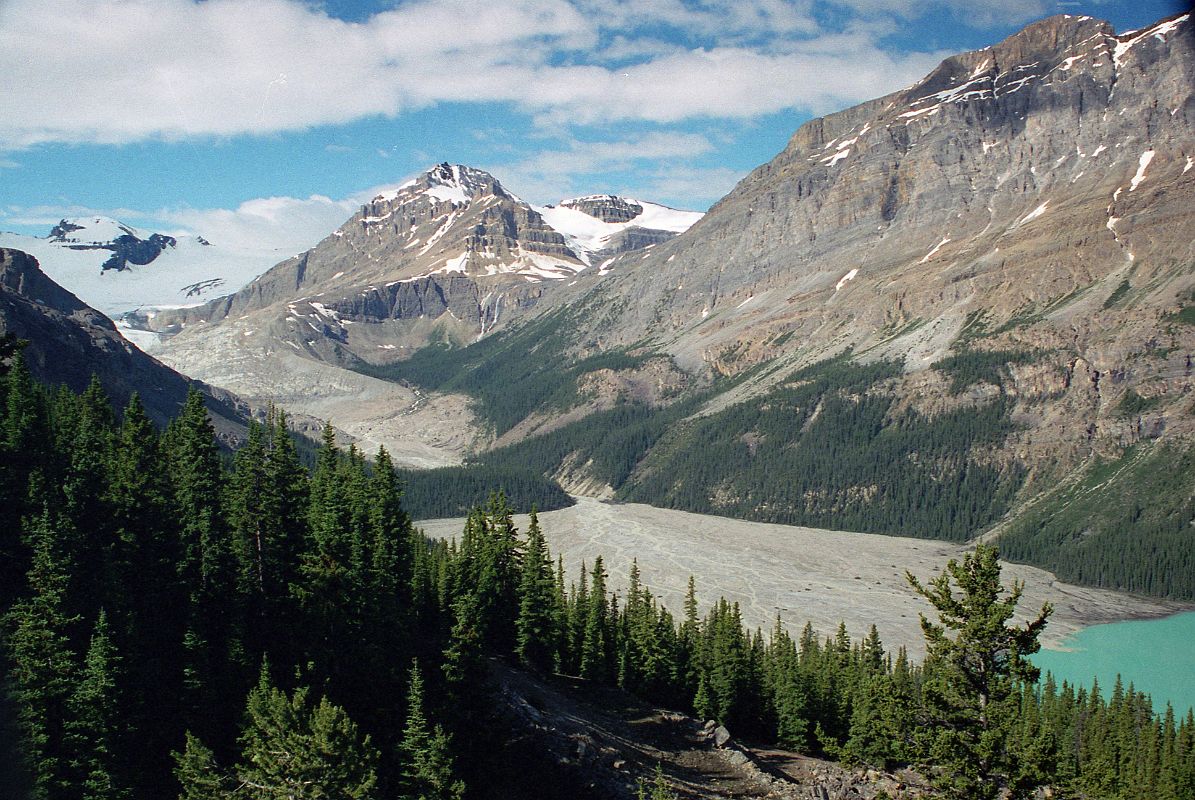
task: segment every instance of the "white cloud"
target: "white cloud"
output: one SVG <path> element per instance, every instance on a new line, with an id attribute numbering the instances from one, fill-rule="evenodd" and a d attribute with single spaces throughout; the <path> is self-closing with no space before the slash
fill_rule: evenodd
<path id="1" fill-rule="evenodd" d="M 253 199 L 242 203 L 234 209 L 207 209 L 175 208 L 161 209 L 144 215 L 158 222 L 166 233 L 186 232 L 200 235 L 215 244 L 234 252 L 277 252 L 278 260 L 308 249 L 332 232 L 358 209 L 361 203 L 356 197 L 337 201 L 317 194 L 307 198 L 275 197 Z"/>
<path id="2" fill-rule="evenodd" d="M 272 133 L 399 113 L 443 102 L 512 102 L 545 121 L 583 123 L 624 119 L 674 121 L 697 117 L 746 118 L 787 108 L 826 110 L 865 99 L 915 81 L 938 55 L 893 56 L 871 38 L 820 33 L 806 3 L 783 0 L 715 0 L 697 5 L 674 0 L 488 0 L 416 0 L 357 23 L 342 22 L 299 0 L 4 0 L 0 4 L 0 93 L 7 99 L 0 120 L 0 148 L 17 148 L 43 142 L 127 143 L 149 139 Z M 865 8 L 872 0 L 846 0 Z"/>

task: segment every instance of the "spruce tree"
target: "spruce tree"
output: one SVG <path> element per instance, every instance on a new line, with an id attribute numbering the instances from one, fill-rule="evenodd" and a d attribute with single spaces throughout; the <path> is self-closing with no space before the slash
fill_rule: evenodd
<path id="1" fill-rule="evenodd" d="M 100 610 L 78 682 L 68 701 L 69 719 L 67 725 L 67 735 L 75 780 L 87 800 L 120 800 L 130 795 L 123 787 L 116 759 L 121 750 L 117 739 L 121 726 L 121 713 L 117 679 L 121 662 L 111 638 L 105 611 Z"/>
<path id="2" fill-rule="evenodd" d="M 927 646 L 924 700 L 930 738 L 927 758 L 934 784 L 949 796 L 970 800 L 989 800 L 1000 795 L 1002 784 L 1017 796 L 1026 796 L 1032 787 L 1013 781 L 1021 773 L 1010 741 L 1023 682 L 1036 682 L 1038 671 L 1027 658 L 1039 649 L 1038 638 L 1052 610 L 1048 603 L 1025 627 L 1010 625 L 1024 587 L 1015 581 L 1009 594 L 1004 597 L 996 548 L 980 544 L 960 562 L 952 559 L 942 573 L 925 586 L 909 572 L 906 576 L 913 588 L 933 606 L 940 620 L 936 624 L 922 615 L 921 623 Z"/>
<path id="3" fill-rule="evenodd" d="M 342 708 L 333 704 L 325 697 L 313 706 L 308 706 L 308 689 L 298 688 L 290 696 L 273 686 L 264 664 L 258 686 L 251 691 L 246 702 L 246 726 L 241 736 L 242 758 L 235 770 L 236 778 L 245 789 L 245 796 L 257 800 L 323 800 L 328 797 L 358 800 L 372 797 L 377 784 L 376 767 L 378 755 L 368 735 L 363 735 Z"/>
<path id="4" fill-rule="evenodd" d="M 178 796 L 179 800 L 229 800 L 233 797 L 235 785 L 231 777 L 222 773 L 211 750 L 204 745 L 201 740 L 186 730 L 184 751 L 173 753 L 175 764 L 174 775 L 182 790 Z"/>
<path id="5" fill-rule="evenodd" d="M 558 635 L 555 610 L 556 602 L 550 555 L 538 521 L 536 511 L 533 507 L 528 527 L 526 549 L 523 557 L 519 587 L 519 603 L 516 623 L 517 635 L 516 651 L 521 663 L 531 669 L 542 672 L 550 672 L 555 662 L 555 645 Z"/>
<path id="6" fill-rule="evenodd" d="M 54 800 L 71 797 L 74 792 L 67 727 L 71 717 L 69 703 L 79 673 L 66 631 L 76 621 L 65 616 L 63 609 L 63 596 L 67 583 L 68 566 L 63 564 L 57 549 L 53 518 L 47 509 L 31 523 L 27 537 L 33 550 L 33 563 L 28 575 L 29 596 L 13 606 L 5 618 L 8 693 L 14 706 L 28 772 L 33 780 L 32 800 Z"/>
<path id="7" fill-rule="evenodd" d="M 424 684 L 417 662 L 413 662 L 409 674 L 409 686 L 407 698 L 407 716 L 400 748 L 403 764 L 403 798 L 411 800 L 460 800 L 464 794 L 464 783 L 455 777 L 449 736 L 439 724 L 432 725 L 428 722 L 424 708 Z"/>
<path id="8" fill-rule="evenodd" d="M 591 575 L 591 581 L 588 593 L 588 606 L 584 611 L 583 640 L 581 644 L 579 668 L 581 677 L 603 683 L 610 683 L 614 680 L 612 634 L 608 611 L 606 592 L 606 574 L 602 558 L 599 554 L 595 559 Z"/>

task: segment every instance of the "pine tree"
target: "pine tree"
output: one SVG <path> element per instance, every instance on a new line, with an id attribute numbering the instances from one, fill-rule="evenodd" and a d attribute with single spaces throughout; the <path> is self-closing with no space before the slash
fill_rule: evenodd
<path id="1" fill-rule="evenodd" d="M 126 407 L 116 441 L 105 502 L 112 511 L 113 533 L 107 584 L 115 589 L 105 600 L 114 640 L 123 660 L 130 732 L 129 771 L 134 795 L 141 796 L 167 781 L 171 766 L 168 755 L 178 738 L 177 722 L 182 712 L 183 639 L 187 621 L 188 597 L 177 570 L 181 557 L 168 468 L 158 433 L 136 393 Z"/>
<path id="2" fill-rule="evenodd" d="M 424 711 L 423 680 L 417 662 L 413 662 L 409 674 L 409 686 L 407 698 L 407 716 L 400 748 L 403 762 L 404 791 L 402 797 L 412 800 L 460 800 L 464 794 L 464 783 L 454 776 L 450 739 L 440 724 L 430 725 Z"/>
<path id="3" fill-rule="evenodd" d="M 257 800 L 321 800 L 334 797 L 355 800 L 372 797 L 377 784 L 376 767 L 378 755 L 368 735 L 362 735 L 343 709 L 333 704 L 325 697 L 309 709 L 307 689 L 299 688 L 290 696 L 273 686 L 264 665 L 258 686 L 250 692 L 246 704 L 246 727 L 241 737 L 242 758 L 235 771 L 238 780 L 245 788 L 245 796 Z"/>
<path id="4" fill-rule="evenodd" d="M 235 729 L 234 701 L 242 690 L 235 675 L 249 665 L 230 663 L 232 654 L 241 654 L 244 623 L 238 616 L 236 568 L 223 506 L 224 473 L 214 432 L 202 395 L 191 387 L 180 416 L 172 422 L 166 437 L 181 550 L 178 575 L 188 596 L 186 630 L 184 634 L 185 663 L 184 668 L 188 723 L 201 734 L 215 739 Z"/>
<path id="5" fill-rule="evenodd" d="M 556 589 L 553 579 L 550 555 L 538 521 L 536 511 L 533 507 L 528 527 L 526 547 L 522 562 L 519 590 L 519 604 L 516 624 L 517 634 L 517 654 L 521 662 L 530 669 L 548 673 L 554 667 L 554 651 L 558 636 L 556 614 Z"/>
<path id="6" fill-rule="evenodd" d="M 33 549 L 33 563 L 28 576 L 30 595 L 13 606 L 4 619 L 9 690 L 22 740 L 22 747 L 33 784 L 32 800 L 53 800 L 70 797 L 73 792 L 67 725 L 70 719 L 69 701 L 79 672 L 66 633 L 75 620 L 66 617 L 63 611 L 63 599 L 69 567 L 61 562 L 56 546 L 54 522 L 48 509 L 32 522 L 27 537 Z"/>
<path id="7" fill-rule="evenodd" d="M 178 800 L 232 800 L 235 786 L 231 777 L 222 773 L 211 750 L 189 731 L 185 731 L 185 746 L 182 753 L 173 753 L 175 764 L 174 775 L 182 790 Z"/>
<path id="8" fill-rule="evenodd" d="M 116 740 L 120 726 L 120 704 L 116 683 L 121 663 L 111 639 L 105 611 L 100 610 L 78 682 L 68 701 L 69 720 L 66 727 L 75 780 L 87 800 L 117 800 L 129 796 L 116 772 L 116 757 L 120 750 Z"/>
<path id="9" fill-rule="evenodd" d="M 595 557 L 588 597 L 588 607 L 584 612 L 584 638 L 581 646 L 579 667 L 581 677 L 602 683 L 611 683 L 615 677 L 613 659 L 612 634 L 608 611 L 606 591 L 606 574 L 601 555 Z"/>
<path id="10" fill-rule="evenodd" d="M 952 796 L 977 800 L 993 799 L 1019 772 L 1010 743 L 1022 682 L 1035 682 L 1039 674 L 1027 658 L 1039 649 L 1038 638 L 1052 610 L 1048 603 L 1026 627 L 1009 626 L 1024 587 L 1015 581 L 1009 595 L 1001 599 L 1000 567 L 996 549 L 982 544 L 960 562 L 951 559 L 943 573 L 925 586 L 907 572 L 909 583 L 935 608 L 940 621 L 935 624 L 922 615 L 922 628 L 927 644 L 925 704 L 933 737 L 928 750 L 935 785 Z M 1026 785 L 1008 785 L 1016 796 L 1024 796 L 1031 788 Z"/>

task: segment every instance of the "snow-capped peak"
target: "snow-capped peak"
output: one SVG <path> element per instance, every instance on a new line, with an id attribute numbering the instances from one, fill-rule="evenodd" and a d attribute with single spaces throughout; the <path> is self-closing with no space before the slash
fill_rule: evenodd
<path id="1" fill-rule="evenodd" d="M 381 194 L 374 198 L 373 203 L 414 200 L 418 197 L 427 197 L 436 202 L 448 202 L 460 205 L 467 205 L 475 199 L 490 196 L 519 200 L 515 196 L 505 190 L 497 179 L 485 171 L 459 164 L 449 164 L 445 162 L 432 167 L 417 177 L 404 183 L 394 190 Z"/>
<path id="2" fill-rule="evenodd" d="M 52 241 L 68 244 L 93 245 L 109 244 L 122 236 L 131 236 L 143 240 L 148 239 L 151 234 L 132 227 L 111 218 L 103 216 L 62 219 L 51 231 L 48 238 Z"/>

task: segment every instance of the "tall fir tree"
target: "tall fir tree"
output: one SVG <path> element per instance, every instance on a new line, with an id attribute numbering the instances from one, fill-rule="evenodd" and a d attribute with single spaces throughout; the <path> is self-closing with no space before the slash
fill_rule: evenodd
<path id="1" fill-rule="evenodd" d="M 952 796 L 976 800 L 990 800 L 1007 788 L 1014 797 L 1027 797 L 1034 788 L 1030 782 L 1018 780 L 1023 775 L 1010 742 L 1023 682 L 1036 682 L 1038 671 L 1027 658 L 1039 649 L 1038 638 L 1052 610 L 1048 603 L 1023 627 L 1010 624 L 1024 588 L 1017 581 L 1003 598 L 997 549 L 981 544 L 961 561 L 951 560 L 944 571 L 926 586 L 908 572 L 909 584 L 936 609 L 938 623 L 921 616 L 927 651 L 924 703 L 928 716 L 928 758 L 935 785 Z"/>
<path id="2" fill-rule="evenodd" d="M 122 728 L 121 699 L 117 689 L 121 660 L 112 641 L 105 612 L 100 610 L 77 683 L 68 701 L 67 737 L 72 759 L 73 778 L 87 800 L 121 800 L 130 796 L 119 773 L 118 754 L 123 750 L 119 738 Z"/>
<path id="3" fill-rule="evenodd" d="M 58 800 L 72 797 L 77 789 L 72 779 L 71 748 L 68 740 L 69 704 L 78 675 L 78 667 L 67 636 L 67 630 L 74 621 L 63 614 L 63 599 L 70 567 L 62 562 L 51 512 L 46 508 L 29 526 L 27 537 L 33 551 L 32 566 L 28 575 L 29 596 L 13 606 L 4 619 L 8 692 L 14 706 L 27 768 L 32 780 L 32 800 Z"/>
<path id="4" fill-rule="evenodd" d="M 526 547 L 523 557 L 518 596 L 517 637 L 516 653 L 524 666 L 540 672 L 550 672 L 554 666 L 556 643 L 558 636 L 556 605 L 556 587 L 553 578 L 550 554 L 538 521 L 537 511 L 533 507 L 528 527 Z"/>

